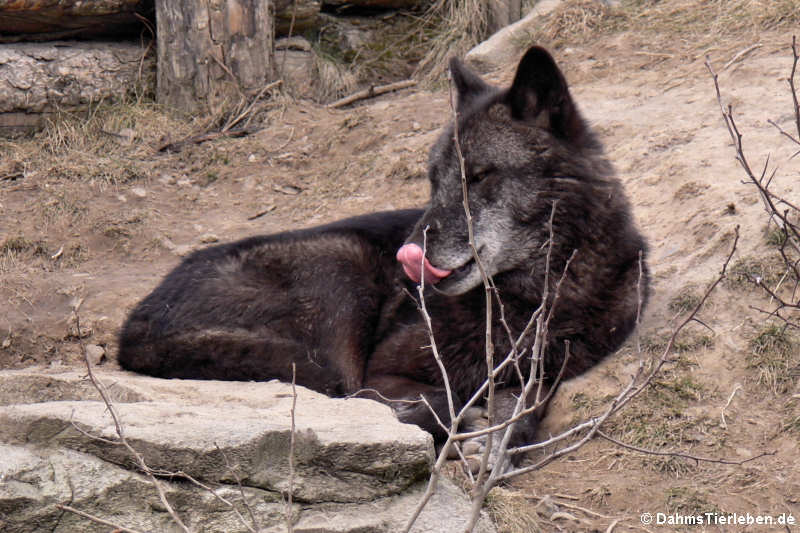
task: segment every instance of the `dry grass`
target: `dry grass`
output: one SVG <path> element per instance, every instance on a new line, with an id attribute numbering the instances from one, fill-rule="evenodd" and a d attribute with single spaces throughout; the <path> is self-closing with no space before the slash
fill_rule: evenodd
<path id="1" fill-rule="evenodd" d="M 463 57 L 465 53 L 488 37 L 488 3 L 483 0 L 437 0 L 428 11 L 423 19 L 424 25 L 433 26 L 436 30 L 429 43 L 429 50 L 418 64 L 415 75 L 431 83 L 435 83 L 443 79 L 446 75 L 447 63 L 450 57 Z"/>
<path id="2" fill-rule="evenodd" d="M 701 302 L 702 293 L 697 285 L 691 284 L 682 288 L 668 303 L 668 309 L 677 315 L 682 315 L 694 309 Z"/>
<path id="3" fill-rule="evenodd" d="M 315 80 L 314 87 L 314 100 L 320 102 L 330 102 L 356 91 L 363 76 L 360 72 L 359 67 L 355 65 L 347 65 L 329 56 L 319 53 L 314 53 L 311 77 Z"/>
<path id="4" fill-rule="evenodd" d="M 734 262 L 724 283 L 729 289 L 740 289 L 749 288 L 753 290 L 758 290 L 758 283 L 762 283 L 774 290 L 787 274 L 787 267 L 783 259 L 778 253 L 773 252 L 766 255 L 749 255 L 741 258 Z"/>
<path id="5" fill-rule="evenodd" d="M 750 342 L 750 352 L 747 358 L 749 368 L 756 369 L 758 373 L 757 383 L 766 386 L 775 396 L 791 391 L 800 376 L 800 348 L 787 327 L 775 324 L 770 324 L 760 331 Z"/>
<path id="6" fill-rule="evenodd" d="M 98 180 L 111 184 L 125 183 L 146 177 L 150 169 L 143 163 L 152 158 L 157 144 L 164 136 L 192 132 L 192 123 L 170 117 L 153 103 L 137 101 L 115 104 L 101 104 L 83 115 L 68 113 L 58 113 L 49 119 L 44 130 L 32 137 L 0 145 L 0 156 L 15 161 L 25 161 L 26 172 L 39 172 L 51 178 L 61 178 L 71 180 Z"/>
<path id="7" fill-rule="evenodd" d="M 693 0 L 660 1 L 656 0 L 622 0 L 616 7 L 610 7 L 604 3 L 591 0 L 567 0 L 543 20 L 531 33 L 531 41 L 555 46 L 585 42 L 600 33 L 606 34 L 622 31 L 631 31 L 647 37 L 648 42 L 669 41 L 673 45 L 683 43 L 694 49 L 714 47 L 721 37 L 740 35 L 745 39 L 757 38 L 761 31 L 796 25 L 800 20 L 800 10 L 794 0 L 717 0 L 713 1 Z"/>
<path id="8" fill-rule="evenodd" d="M 486 509 L 492 519 L 496 524 L 500 533 L 526 533 L 543 530 L 542 521 L 537 511 L 537 507 L 523 494 L 518 491 L 508 490 L 501 487 L 495 487 L 489 492 L 486 502 Z"/>

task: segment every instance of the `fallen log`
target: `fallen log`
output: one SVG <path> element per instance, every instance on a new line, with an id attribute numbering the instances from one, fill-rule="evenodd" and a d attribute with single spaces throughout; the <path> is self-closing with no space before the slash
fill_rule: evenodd
<path id="1" fill-rule="evenodd" d="M 65 38 L 78 39 L 106 37 L 119 37 L 138 35 L 148 20 L 153 22 L 154 4 L 153 0 L 95 0 L 88 2 L 84 0 L 0 0 L 0 44 L 27 40 L 40 41 Z"/>
<path id="2" fill-rule="evenodd" d="M 0 46 L 0 134 L 16 133 L 40 127 L 44 117 L 57 111 L 77 112 L 102 101 L 117 101 L 137 89 L 145 94 L 153 92 L 155 76 L 155 54 L 148 48 L 136 43 L 58 41 L 47 43 L 22 43 Z"/>

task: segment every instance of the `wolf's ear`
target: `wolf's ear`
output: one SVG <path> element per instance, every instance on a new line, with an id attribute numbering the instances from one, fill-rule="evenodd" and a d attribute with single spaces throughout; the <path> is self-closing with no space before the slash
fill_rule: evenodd
<path id="1" fill-rule="evenodd" d="M 451 76 L 457 90 L 457 102 L 456 107 L 458 112 L 462 110 L 473 102 L 478 97 L 491 90 L 491 86 L 484 82 L 479 76 L 474 73 L 458 59 L 454 57 L 450 60 L 449 65 Z"/>
<path id="2" fill-rule="evenodd" d="M 535 46 L 527 51 L 520 62 L 512 85 L 508 93 L 508 103 L 511 108 L 512 116 L 517 120 L 531 122 L 549 129 L 558 137 L 572 141 L 579 141 L 584 135 L 586 128 L 570 96 L 566 81 L 551 55 L 543 48 Z"/>

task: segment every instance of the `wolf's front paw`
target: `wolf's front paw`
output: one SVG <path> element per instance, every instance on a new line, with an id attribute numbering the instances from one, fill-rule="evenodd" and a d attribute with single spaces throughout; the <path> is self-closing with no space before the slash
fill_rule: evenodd
<path id="1" fill-rule="evenodd" d="M 465 462 L 465 467 L 474 474 L 478 473 L 486 450 L 488 439 L 488 433 L 465 440 L 461 444 L 461 454 Z M 461 433 L 469 433 L 489 428 L 488 411 L 482 408 L 472 408 L 463 421 Z M 492 446 L 488 458 L 487 469 L 491 471 L 502 458 L 499 450 L 504 432 L 499 431 L 492 434 Z M 509 459 L 505 456 L 504 460 L 503 471 L 508 470 L 511 465 Z"/>

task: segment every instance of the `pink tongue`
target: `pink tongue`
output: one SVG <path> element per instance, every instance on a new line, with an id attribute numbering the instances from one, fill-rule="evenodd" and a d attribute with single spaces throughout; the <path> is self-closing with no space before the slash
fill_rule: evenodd
<path id="1" fill-rule="evenodd" d="M 402 246 L 398 251 L 396 257 L 398 261 L 402 264 L 405 272 L 410 279 L 419 284 L 421 277 L 421 268 L 424 262 L 424 275 L 425 281 L 434 284 L 451 274 L 452 270 L 447 270 L 439 269 L 430 264 L 427 258 L 423 258 L 423 250 L 416 244 L 410 243 Z"/>

